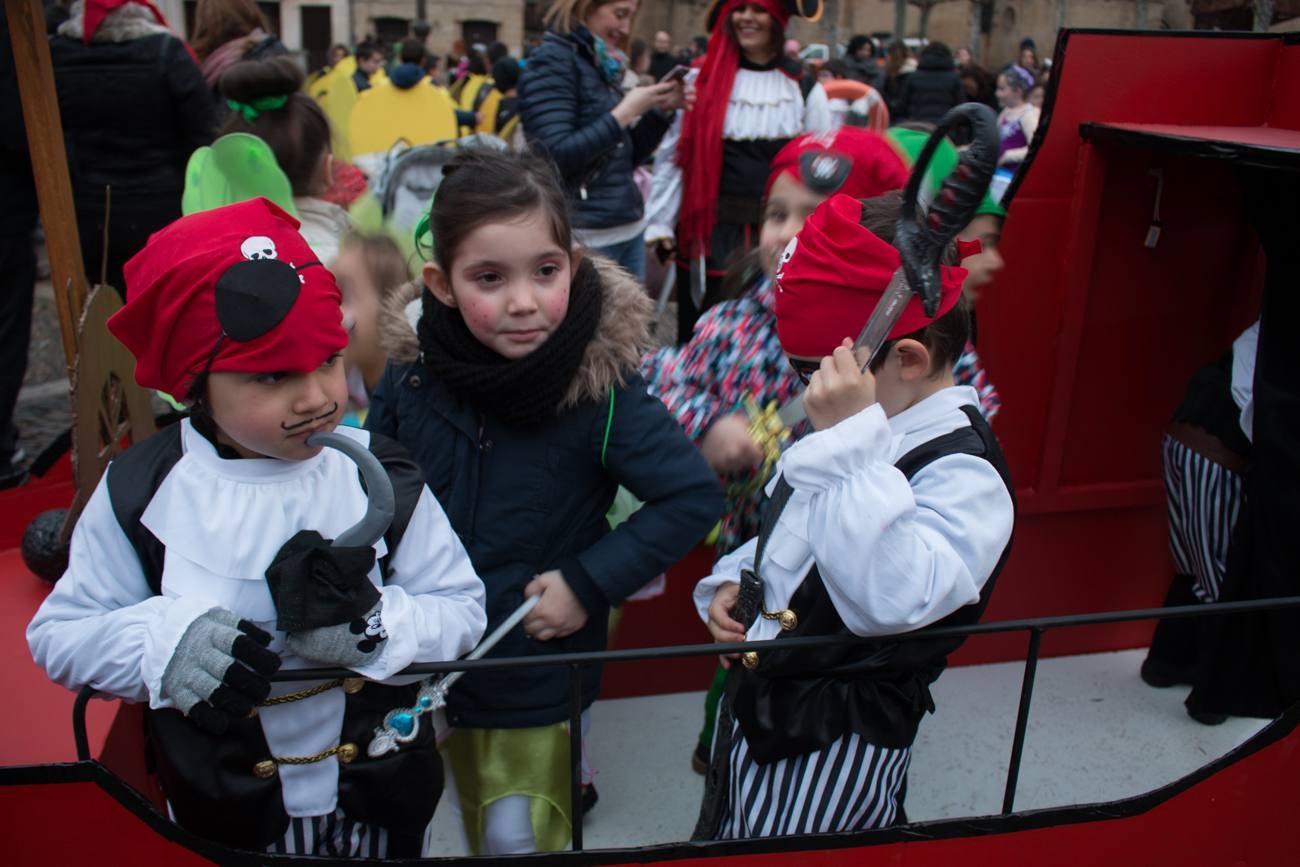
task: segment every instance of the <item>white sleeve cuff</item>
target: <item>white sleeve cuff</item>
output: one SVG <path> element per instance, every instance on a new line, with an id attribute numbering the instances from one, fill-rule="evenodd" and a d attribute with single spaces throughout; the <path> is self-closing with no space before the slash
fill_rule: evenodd
<path id="1" fill-rule="evenodd" d="M 824 490 L 839 484 L 866 464 L 882 455 L 888 457 L 892 435 L 884 411 L 877 403 L 827 429 L 810 434 L 792 446 L 782 457 L 781 470 L 793 488 L 812 492 Z"/>

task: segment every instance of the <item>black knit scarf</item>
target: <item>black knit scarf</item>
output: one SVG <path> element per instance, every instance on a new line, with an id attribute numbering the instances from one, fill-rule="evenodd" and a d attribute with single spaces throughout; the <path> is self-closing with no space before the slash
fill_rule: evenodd
<path id="1" fill-rule="evenodd" d="M 583 260 L 572 279 L 568 308 L 564 320 L 545 342 L 528 355 L 512 362 L 480 343 L 468 329 L 459 310 L 445 305 L 425 291 L 417 333 L 424 362 L 433 377 L 443 382 L 451 393 L 482 413 L 515 428 L 535 428 L 554 417 L 580 365 L 587 346 L 595 335 L 601 312 L 602 292 L 599 277 L 593 265 Z"/>

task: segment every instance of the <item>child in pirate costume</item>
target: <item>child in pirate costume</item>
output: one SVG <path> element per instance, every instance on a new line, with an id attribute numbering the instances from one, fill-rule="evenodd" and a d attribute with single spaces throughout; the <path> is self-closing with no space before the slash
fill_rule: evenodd
<path id="1" fill-rule="evenodd" d="M 777 280 L 777 329 L 783 350 L 809 385 L 803 401 L 814 430 L 780 458 L 759 536 L 720 561 L 694 591 L 698 612 L 718 642 L 851 633 L 876 639 L 864 645 L 746 653 L 730 672 L 696 837 L 720 839 L 854 830 L 886 826 L 897 817 L 898 795 L 920 718 L 934 706 L 928 690 L 959 640 L 892 642 L 888 637 L 933 624 L 956 625 L 979 618 L 1009 545 L 1015 509 L 1001 451 L 979 412 L 976 391 L 953 382 L 952 368 L 966 338 L 966 310 L 960 293 L 965 269 L 943 266 L 941 304 L 931 320 L 912 297 L 868 372 L 851 346 L 901 261 L 891 242 L 901 200 L 893 194 L 865 202 L 838 195 L 820 205 L 785 252 Z"/>
<path id="2" fill-rule="evenodd" d="M 697 323 L 695 334 L 685 346 L 663 348 L 646 357 L 641 367 L 650 391 L 664 402 L 715 471 L 727 481 L 728 506 L 719 527 L 715 554 L 725 556 L 758 532 L 766 478 L 772 457 L 751 433 L 751 409 L 784 405 L 799 393 L 803 386 L 782 350 L 776 328 L 774 275 L 782 252 L 820 202 L 835 193 L 863 199 L 901 188 L 907 180 L 906 166 L 888 139 L 866 129 L 844 126 L 832 135 L 801 135 L 776 155 L 765 192 L 764 216 L 757 254 L 746 258 L 723 285 L 738 284 L 743 294 L 712 306 Z M 725 672 L 719 668 L 705 700 L 705 722 L 692 759 L 693 767 L 702 774 L 707 766 L 716 706 Z M 969 345 L 956 364 L 956 382 L 978 387 L 981 411 L 989 418 L 997 411 L 996 394 L 991 388 L 981 389 L 967 373 L 983 373 L 977 364 L 963 364 L 974 352 Z M 805 420 L 789 430 L 790 441 L 796 442 L 812 429 Z"/>
<path id="3" fill-rule="evenodd" d="M 367 510 L 367 498 L 355 463 L 338 451 L 307 444 L 309 434 L 334 430 L 347 402 L 339 290 L 297 231 L 297 221 L 263 198 L 184 217 L 156 234 L 125 268 L 130 302 L 108 322 L 110 330 L 136 355 L 139 384 L 189 398 L 192 414 L 125 452 L 108 466 L 72 536 L 69 567 L 26 630 L 32 654 L 56 682 L 150 705 L 145 719 L 164 792 L 178 824 L 226 845 L 284 853 L 382 856 L 419 855 L 424 831 L 441 791 L 442 770 L 430 730 L 379 759 L 366 755 L 371 734 L 389 710 L 414 704 L 416 687 L 382 684 L 412 663 L 454 659 L 473 646 L 484 630 L 483 587 L 446 518 L 403 449 L 384 438 L 354 429 L 338 430 L 378 458 L 394 484 L 395 514 L 389 530 L 371 546 L 328 546 Z M 268 682 L 279 667 L 341 666 L 358 677 L 326 682 Z"/>

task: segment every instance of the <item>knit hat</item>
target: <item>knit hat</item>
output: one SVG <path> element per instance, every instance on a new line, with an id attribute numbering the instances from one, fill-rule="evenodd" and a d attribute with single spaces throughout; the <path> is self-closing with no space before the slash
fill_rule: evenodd
<path id="1" fill-rule="evenodd" d="M 186 396 L 194 378 L 203 372 L 307 372 L 318 368 L 330 355 L 346 347 L 347 335 L 341 324 L 340 293 L 330 272 L 322 266 L 298 231 L 299 222 L 267 199 L 259 198 L 182 217 L 151 236 L 145 247 L 124 265 L 128 302 L 107 322 L 109 329 L 137 358 L 135 377 L 140 385 L 180 397 Z"/>
<path id="2" fill-rule="evenodd" d="M 810 190 L 822 196 L 840 193 L 857 198 L 870 198 L 904 187 L 908 177 L 907 168 L 889 141 L 879 134 L 858 127 L 842 126 L 830 135 L 803 134 L 786 144 L 774 157 L 765 192 L 766 196 L 780 174 L 789 174 Z"/>
<path id="3" fill-rule="evenodd" d="M 816 358 L 831 354 L 845 337 L 856 339 L 902 261 L 896 248 L 860 224 L 862 202 L 841 193 L 820 204 L 785 250 L 776 277 L 777 294 L 775 308 L 779 341 L 787 355 Z M 942 317 L 957 303 L 967 271 L 961 267 L 941 266 L 941 301 L 935 317 L 926 317 L 919 297 L 910 298 L 887 338 L 891 340 L 910 334 Z"/>

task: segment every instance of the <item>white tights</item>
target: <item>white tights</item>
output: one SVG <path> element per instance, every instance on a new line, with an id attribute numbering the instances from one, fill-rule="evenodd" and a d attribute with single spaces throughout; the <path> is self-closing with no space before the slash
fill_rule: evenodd
<path id="1" fill-rule="evenodd" d="M 509 795 L 488 805 L 484 813 L 483 835 L 481 853 L 485 855 L 501 855 L 536 853 L 536 845 L 531 822 L 530 799 L 527 795 Z"/>
<path id="2" fill-rule="evenodd" d="M 487 806 L 484 812 L 483 835 L 480 851 L 482 855 L 503 855 L 532 853 L 537 851 L 531 820 L 531 805 L 529 795 L 510 795 L 497 800 Z M 589 710 L 581 715 L 582 734 L 584 741 L 590 729 L 591 715 Z M 585 749 L 582 756 L 584 781 L 589 782 L 591 777 Z"/>

